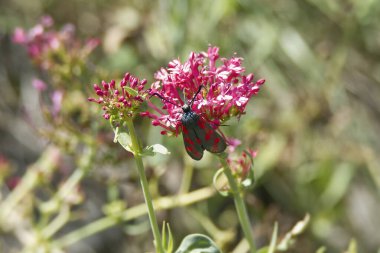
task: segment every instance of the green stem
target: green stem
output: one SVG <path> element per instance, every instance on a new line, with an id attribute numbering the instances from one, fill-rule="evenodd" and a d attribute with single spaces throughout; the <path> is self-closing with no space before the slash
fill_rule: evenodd
<path id="1" fill-rule="evenodd" d="M 88 146 L 87 151 L 83 153 L 79 162 L 79 166 L 75 170 L 60 188 L 56 194 L 48 201 L 40 205 L 41 209 L 48 212 L 43 213 L 41 225 L 43 225 L 42 231 L 41 233 L 47 238 L 53 236 L 57 231 L 63 227 L 70 218 L 70 209 L 66 206 L 65 199 L 68 195 L 73 194 L 73 192 L 83 178 L 87 173 L 93 164 L 93 160 L 95 155 L 95 147 L 92 142 L 88 142 Z M 49 223 L 51 224 L 46 225 L 44 220 L 49 219 L 51 213 L 59 210 L 59 214 Z"/>
<path id="2" fill-rule="evenodd" d="M 218 156 L 220 161 L 224 169 L 224 173 L 226 176 L 231 190 L 233 195 L 234 201 L 235 206 L 242 229 L 246 239 L 248 241 L 250 248 L 250 253 L 256 253 L 256 248 L 253 235 L 251 228 L 249 219 L 245 204 L 243 200 L 242 196 L 236 181 L 228 164 L 226 159 L 226 155 L 227 154 L 223 153 Z"/>
<path id="3" fill-rule="evenodd" d="M 42 236 L 45 238 L 50 238 L 67 223 L 70 218 L 70 210 L 68 205 L 64 205 L 60 207 L 58 215 L 54 218 L 52 222 L 47 225 L 41 232 Z"/>
<path id="4" fill-rule="evenodd" d="M 60 188 L 56 197 L 61 199 L 67 197 L 75 188 L 85 175 L 87 171 L 87 169 L 80 167 L 76 169 L 75 169 L 73 173 L 70 176 L 64 183 Z"/>
<path id="5" fill-rule="evenodd" d="M 37 168 L 34 167 L 25 173 L 27 174 L 25 175 L 17 186 L 0 205 L 0 223 L 5 222 L 7 222 L 10 214 L 12 212 L 16 209 L 15 208 L 24 197 L 33 190 L 33 188 L 37 185 L 39 178 L 39 172 Z"/>
<path id="6" fill-rule="evenodd" d="M 9 214 L 16 211 L 16 207 L 22 199 L 34 189 L 38 184 L 39 179 L 44 175 L 50 175 L 56 167 L 57 149 L 52 146 L 46 149 L 37 162 L 28 168 L 26 173 L 23 177 L 21 181 L 17 186 L 7 197 L 3 202 L 0 202 L 0 227 L 2 222 L 8 222 Z"/>
<path id="7" fill-rule="evenodd" d="M 147 206 L 149 218 L 154 238 L 155 242 L 156 249 L 158 253 L 163 253 L 165 252 L 163 247 L 161 238 L 156 217 L 154 210 L 152 199 L 150 195 L 148 182 L 145 173 L 144 166 L 142 161 L 141 148 L 137 138 L 133 122 L 132 120 L 127 120 L 126 122 L 129 132 L 131 139 L 132 145 L 132 149 L 134 152 L 134 156 L 136 163 L 137 168 L 140 179 L 140 181 L 143 191 L 145 202 Z"/>
<path id="8" fill-rule="evenodd" d="M 191 181 L 193 174 L 193 170 L 194 170 L 192 162 L 191 164 L 188 159 L 185 159 L 185 166 L 183 172 L 182 180 L 181 185 L 179 192 L 180 194 L 185 193 L 189 191 L 191 185 Z"/>
<path id="9" fill-rule="evenodd" d="M 142 216 L 147 213 L 147 209 L 145 204 L 139 204 L 141 205 L 134 206 L 124 211 L 117 217 L 113 216 L 107 216 L 94 221 L 67 234 L 56 240 L 53 244 L 58 247 L 65 247 L 73 244 L 81 240 L 118 224 L 122 221 L 124 222 L 132 220 Z M 153 203 L 157 210 L 165 210 L 170 209 L 176 207 L 181 207 L 190 205 L 207 199 L 215 195 L 215 191 L 212 187 L 206 187 L 189 193 L 173 196 L 162 197 L 153 201 Z"/>

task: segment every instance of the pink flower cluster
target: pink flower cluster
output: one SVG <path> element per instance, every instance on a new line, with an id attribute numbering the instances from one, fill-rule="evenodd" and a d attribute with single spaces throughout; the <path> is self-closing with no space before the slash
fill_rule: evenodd
<path id="1" fill-rule="evenodd" d="M 28 31 L 26 31 L 22 28 L 19 27 L 15 29 L 13 36 L 13 42 L 25 46 L 31 59 L 43 69 L 47 69 L 52 66 L 53 63 L 52 54 L 62 49 L 67 53 L 71 53 L 72 55 L 81 57 L 86 56 L 94 50 L 99 44 L 99 40 L 95 39 L 90 39 L 83 45 L 75 39 L 74 35 L 75 33 L 75 28 L 72 24 L 67 24 L 59 31 L 54 30 L 53 26 L 54 22 L 50 16 L 45 16 L 41 18 L 40 22 Z"/>
<path id="2" fill-rule="evenodd" d="M 140 81 L 140 80 L 133 76 L 128 73 L 126 73 L 124 77 L 121 81 L 118 87 L 113 79 L 109 83 L 102 81 L 101 87 L 95 83 L 93 87 L 96 93 L 99 97 L 98 99 L 92 98 L 87 98 L 91 102 L 95 102 L 102 105 L 102 109 L 104 110 L 103 117 L 108 120 L 112 117 L 114 121 L 121 121 L 124 119 L 134 117 L 139 109 L 140 105 L 144 102 L 144 98 L 147 94 L 144 87 L 147 82 L 146 78 Z"/>
<path id="3" fill-rule="evenodd" d="M 257 156 L 257 152 L 251 149 L 250 149 L 246 151 L 245 151 L 239 156 L 234 155 L 234 153 L 229 153 L 229 155 L 227 161 L 230 167 L 237 177 L 238 178 L 242 181 L 248 177 L 250 171 L 253 164 L 253 159 Z"/>
<path id="4" fill-rule="evenodd" d="M 150 92 L 151 96 L 155 94 L 162 98 L 163 106 L 161 109 L 150 103 L 151 107 L 155 110 L 157 114 L 146 112 L 143 115 L 153 119 L 152 124 L 156 126 L 160 126 L 164 128 L 163 134 L 171 133 L 177 135 L 182 131 L 181 123 L 182 111 L 181 106 L 194 99 L 194 102 L 191 109 L 200 115 L 209 122 L 216 128 L 231 117 L 239 117 L 245 113 L 245 108 L 250 98 L 258 93 L 260 86 L 264 84 L 265 80 L 261 79 L 255 82 L 253 74 L 244 75 L 245 70 L 242 64 L 243 59 L 238 57 L 224 58 L 220 58 L 219 53 L 219 47 L 209 47 L 207 52 L 198 53 L 192 52 L 187 60 L 182 64 L 179 59 L 169 62 L 168 68 L 161 68 L 155 75 L 156 82 L 152 84 Z M 204 86 L 201 92 L 193 99 L 200 86 Z"/>

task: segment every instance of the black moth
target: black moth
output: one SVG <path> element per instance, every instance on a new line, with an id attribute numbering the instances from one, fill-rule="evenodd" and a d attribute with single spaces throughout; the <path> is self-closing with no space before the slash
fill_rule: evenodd
<path id="1" fill-rule="evenodd" d="M 196 97 L 204 86 L 200 86 L 190 103 L 186 103 L 182 106 L 183 114 L 181 118 L 182 128 L 182 133 L 184 141 L 185 148 L 190 157 L 191 157 L 195 160 L 199 160 L 203 157 L 204 149 L 212 153 L 219 153 L 223 152 L 226 148 L 226 143 L 223 137 L 214 129 L 211 126 L 208 122 L 195 112 L 191 108 Z M 153 94 L 168 102 L 175 105 L 175 104 L 162 97 L 161 95 L 155 93 Z"/>

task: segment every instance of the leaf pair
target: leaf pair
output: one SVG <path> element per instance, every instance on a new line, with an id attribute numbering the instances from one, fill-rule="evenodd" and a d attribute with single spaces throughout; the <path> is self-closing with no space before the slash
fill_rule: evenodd
<path id="1" fill-rule="evenodd" d="M 126 150 L 134 154 L 135 154 L 135 152 L 132 148 L 132 144 L 130 135 L 126 132 L 120 132 L 120 128 L 116 127 L 114 130 L 115 134 L 114 142 L 119 142 L 120 145 Z M 144 147 L 142 151 L 142 156 L 153 156 L 157 154 L 160 154 L 167 155 L 171 153 L 162 145 L 160 144 L 155 144 L 153 145 Z"/>
<path id="2" fill-rule="evenodd" d="M 204 235 L 200 234 L 190 234 L 184 238 L 175 253 L 221 253 L 221 252 L 213 241 L 208 237 Z M 168 223 L 164 222 L 162 229 L 162 244 L 164 248 L 166 253 L 172 253 L 174 245 L 173 237 Z"/>

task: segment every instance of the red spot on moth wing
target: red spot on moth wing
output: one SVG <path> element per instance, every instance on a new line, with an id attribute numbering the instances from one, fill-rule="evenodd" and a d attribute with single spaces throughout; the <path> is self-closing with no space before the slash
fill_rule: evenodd
<path id="1" fill-rule="evenodd" d="M 215 130 L 209 129 L 206 131 L 205 138 L 206 139 L 204 140 L 209 141 L 213 135 L 214 131 Z"/>
<path id="2" fill-rule="evenodd" d="M 197 123 L 200 128 L 203 129 L 204 129 L 206 124 L 205 124 L 204 120 L 200 119 L 199 119 Z"/>
<path id="3" fill-rule="evenodd" d="M 193 149 L 190 145 L 186 145 L 185 147 L 187 151 L 188 152 L 192 152 L 193 150 Z"/>
<path id="4" fill-rule="evenodd" d="M 203 151 L 202 153 L 196 150 L 193 152 L 193 156 L 198 157 L 199 157 L 199 160 L 203 155 Z"/>
<path id="5" fill-rule="evenodd" d="M 195 149 L 195 146 L 186 145 L 186 147 L 185 148 L 190 157 L 191 157 L 196 160 L 200 160 L 203 156 L 203 149 L 201 153 L 199 150 Z"/>
<path id="6" fill-rule="evenodd" d="M 199 137 L 203 142 L 202 141 L 202 146 L 208 151 L 212 153 L 219 153 L 223 152 L 226 148 L 226 143 L 222 136 L 206 122 L 204 122 L 204 129 L 199 129 L 196 131 Z"/>
<path id="7" fill-rule="evenodd" d="M 215 132 L 216 136 L 215 135 L 214 141 L 209 151 L 215 153 L 219 153 L 224 151 L 226 147 L 226 144 L 224 140 L 219 134 Z"/>
<path id="8" fill-rule="evenodd" d="M 204 149 L 201 141 L 196 134 L 194 128 L 192 127 L 189 128 L 183 127 L 183 132 L 182 132 L 185 148 L 190 157 L 191 157 L 195 160 L 200 160 L 203 156 L 203 151 Z"/>
<path id="9" fill-rule="evenodd" d="M 194 142 L 191 138 L 187 137 L 184 137 L 184 141 L 186 144 L 193 145 L 194 143 Z"/>

